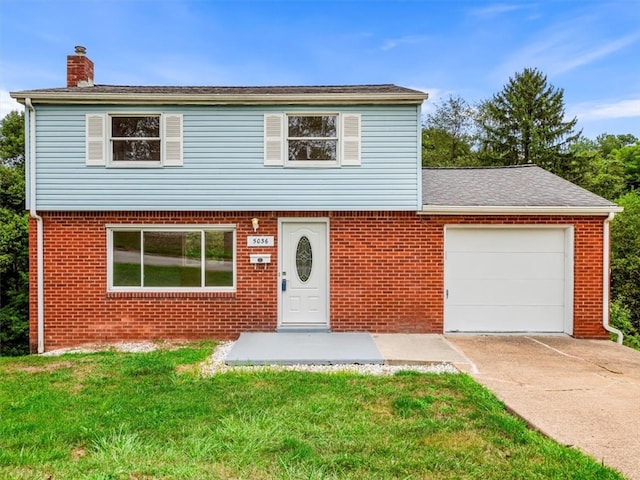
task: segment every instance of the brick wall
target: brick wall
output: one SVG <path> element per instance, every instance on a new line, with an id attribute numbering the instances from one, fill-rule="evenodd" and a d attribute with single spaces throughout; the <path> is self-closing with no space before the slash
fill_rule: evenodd
<path id="1" fill-rule="evenodd" d="M 67 57 L 67 87 L 72 87 L 93 85 L 94 77 L 94 64 L 90 59 L 82 54 L 72 55 Z"/>
<path id="2" fill-rule="evenodd" d="M 280 212 L 196 213 L 192 212 L 110 213 L 43 212 L 45 235 L 45 348 L 49 349 L 91 342 L 108 342 L 120 340 L 234 338 L 243 331 L 274 331 L 277 325 L 277 220 L 279 216 L 330 217 L 330 261 L 331 327 L 333 331 L 441 333 L 443 328 L 443 233 L 445 224 L 522 224 L 533 223 L 575 225 L 574 296 L 574 333 L 576 337 L 607 338 L 602 325 L 602 217 L 492 217 L 420 216 L 410 212 Z M 141 293 L 107 292 L 107 224 L 235 224 L 237 237 L 237 291 L 233 293 Z M 249 254 L 258 252 L 246 246 L 246 236 L 254 234 L 250 221 L 253 216 L 260 218 L 259 235 L 274 235 L 276 247 L 260 248 L 260 253 L 272 253 L 272 265 L 256 269 L 248 261 Z M 36 260 L 35 223 L 32 219 L 30 236 L 31 260 L 31 348 L 36 348 Z"/>
<path id="3" fill-rule="evenodd" d="M 334 331 L 362 330 L 376 332 L 442 333 L 443 329 L 444 251 L 444 226 L 452 224 L 489 224 L 518 225 L 523 224 L 574 225 L 574 336 L 581 338 L 609 338 L 602 326 L 602 279 L 603 217 L 499 216 L 418 216 L 412 213 L 353 214 L 335 212 L 331 221 L 331 324 Z"/>

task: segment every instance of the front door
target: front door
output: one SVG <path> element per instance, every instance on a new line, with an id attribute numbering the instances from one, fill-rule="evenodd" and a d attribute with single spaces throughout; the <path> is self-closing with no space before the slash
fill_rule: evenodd
<path id="1" fill-rule="evenodd" d="M 281 220 L 279 247 L 279 294 L 280 318 L 279 329 L 327 329 L 329 325 L 328 304 L 328 220 L 291 220 Z"/>

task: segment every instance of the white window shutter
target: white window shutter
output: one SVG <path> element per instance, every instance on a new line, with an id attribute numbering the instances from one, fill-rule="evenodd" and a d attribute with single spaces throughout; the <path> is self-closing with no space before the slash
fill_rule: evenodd
<path id="1" fill-rule="evenodd" d="M 280 114 L 264 114 L 264 165 L 269 166 L 282 166 L 284 162 L 283 133 L 283 123 L 284 115 Z"/>
<path id="2" fill-rule="evenodd" d="M 183 166 L 183 114 L 163 114 L 164 136 L 163 135 L 164 156 L 163 166 Z"/>
<path id="3" fill-rule="evenodd" d="M 342 117 L 342 166 L 356 166 L 361 165 L 361 114 L 344 114 Z"/>
<path id="4" fill-rule="evenodd" d="M 85 118 L 86 142 L 86 153 L 85 160 L 87 166 L 105 166 L 106 162 L 106 135 L 105 131 L 106 117 L 104 114 L 87 114 Z"/>

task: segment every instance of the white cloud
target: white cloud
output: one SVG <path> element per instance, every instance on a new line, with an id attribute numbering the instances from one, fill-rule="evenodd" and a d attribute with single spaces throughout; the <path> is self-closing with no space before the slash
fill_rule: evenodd
<path id="1" fill-rule="evenodd" d="M 396 38 L 387 39 L 380 48 L 383 51 L 388 51 L 396 48 L 402 45 L 412 45 L 419 44 L 427 40 L 427 36 L 417 35 L 410 35 L 406 36 Z"/>
<path id="2" fill-rule="evenodd" d="M 570 109 L 571 113 L 568 117 L 572 118 L 576 115 L 580 121 L 588 121 L 608 119 L 640 117 L 640 98 L 630 99 L 609 102 L 590 102 L 577 104 Z"/>
<path id="3" fill-rule="evenodd" d="M 493 75 L 501 80 L 526 67 L 537 67 L 549 75 L 556 75 L 568 72 L 582 66 L 598 61 L 638 42 L 640 34 L 634 33 L 614 38 L 606 38 L 588 33 L 594 29 L 591 18 L 577 18 L 569 22 L 561 22 L 554 25 L 539 34 L 534 40 L 514 52 L 497 70 Z"/>
<path id="4" fill-rule="evenodd" d="M 9 92 L 3 89 L 0 89 L 0 119 L 4 118 L 4 117 L 13 110 L 23 111 L 24 107 L 15 100 L 9 96 Z"/>
<path id="5" fill-rule="evenodd" d="M 456 92 L 449 90 L 432 87 L 410 85 L 410 86 L 406 87 L 428 93 L 428 98 L 422 103 L 421 112 L 423 118 L 435 111 L 436 106 L 451 95 L 456 95 Z"/>
<path id="6" fill-rule="evenodd" d="M 473 16 L 480 17 L 489 18 L 514 11 L 531 8 L 531 5 L 513 4 L 506 4 L 502 3 L 500 4 L 496 4 L 490 5 L 486 7 L 473 9 L 469 11 Z"/>
<path id="7" fill-rule="evenodd" d="M 434 105 L 440 101 L 451 93 L 449 90 L 444 90 L 444 89 L 424 87 L 425 88 L 418 88 L 418 90 L 428 93 L 428 97 L 426 101 L 423 105 L 423 114 L 426 111 L 430 111 L 434 109 Z"/>
<path id="8" fill-rule="evenodd" d="M 563 58 L 556 58 L 555 73 L 563 73 L 572 70 L 577 67 L 591 63 L 601 58 L 605 57 L 634 43 L 640 38 L 639 34 L 633 34 L 606 43 L 599 47 L 592 49 L 593 45 L 585 45 L 581 51 L 569 51 L 569 49 L 564 49 L 567 55 Z"/>

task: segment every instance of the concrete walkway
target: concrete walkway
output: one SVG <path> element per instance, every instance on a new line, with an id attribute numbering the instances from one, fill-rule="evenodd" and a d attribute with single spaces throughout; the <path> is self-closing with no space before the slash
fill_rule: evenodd
<path id="1" fill-rule="evenodd" d="M 467 372 L 471 367 L 467 359 L 441 335 L 431 334 L 388 334 L 303 332 L 269 332 L 267 333 L 242 333 L 225 359 L 227 365 L 311 364 L 319 365 L 356 364 L 416 365 L 429 365 L 449 363 Z"/>
<path id="2" fill-rule="evenodd" d="M 335 333 L 315 332 L 311 333 L 291 332 L 279 333 L 242 333 L 225 359 L 226 365 L 265 365 L 276 364 L 281 365 L 302 364 L 325 365 L 348 364 L 383 364 L 383 359 L 371 337 L 368 333 Z"/>
<path id="3" fill-rule="evenodd" d="M 373 334 L 372 337 L 384 360 L 386 365 L 432 365 L 446 363 L 452 364 L 462 371 L 470 371 L 473 367 L 468 359 L 442 335 L 438 334 Z"/>
<path id="4" fill-rule="evenodd" d="M 619 470 L 629 479 L 640 480 L 640 352 L 608 341 L 580 340 L 565 336 L 447 336 L 447 340 L 470 359 L 469 371 L 475 379 L 490 389 L 514 412 L 542 432 L 560 443 L 576 447 L 607 465 Z"/>

